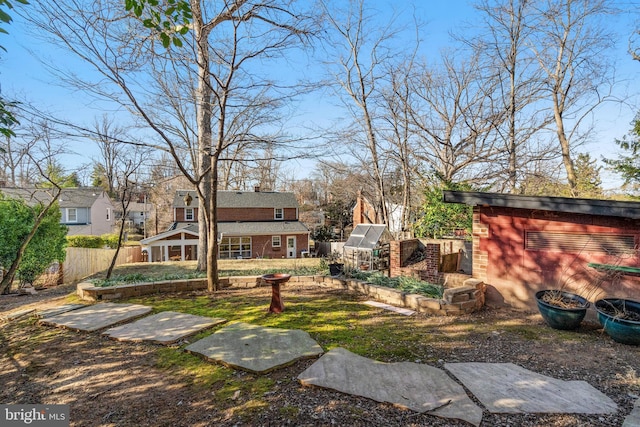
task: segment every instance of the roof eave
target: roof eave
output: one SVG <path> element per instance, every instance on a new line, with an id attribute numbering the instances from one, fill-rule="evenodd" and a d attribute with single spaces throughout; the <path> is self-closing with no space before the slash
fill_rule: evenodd
<path id="1" fill-rule="evenodd" d="M 444 203 L 460 203 L 472 206 L 487 206 L 549 211 L 606 216 L 611 216 L 635 219 L 640 219 L 640 203 L 610 200 L 588 199 L 542 196 L 528 196 L 494 193 L 471 192 L 443 190 L 443 199 Z"/>

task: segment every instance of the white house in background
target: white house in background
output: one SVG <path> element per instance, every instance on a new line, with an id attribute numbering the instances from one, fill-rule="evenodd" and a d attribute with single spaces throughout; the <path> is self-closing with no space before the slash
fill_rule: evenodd
<path id="1" fill-rule="evenodd" d="M 61 218 L 60 222 L 68 227 L 68 235 L 100 235 L 113 232 L 116 207 L 105 191 L 99 188 L 63 188 L 58 199 L 61 213 Z M 48 204 L 52 198 L 53 189 L 0 188 L 0 191 L 8 197 L 24 199 L 30 206 L 40 203 Z"/>
<path id="2" fill-rule="evenodd" d="M 147 201 L 148 202 L 132 202 L 128 205 L 126 218 L 128 225 L 136 229 L 137 232 L 144 235 L 145 238 L 149 231 L 145 229 L 145 224 L 148 219 L 151 218 L 152 212 L 154 208 L 154 205 Z"/>

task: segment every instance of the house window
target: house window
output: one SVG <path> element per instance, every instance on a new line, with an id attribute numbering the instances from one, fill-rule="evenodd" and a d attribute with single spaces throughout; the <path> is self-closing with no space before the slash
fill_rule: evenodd
<path id="1" fill-rule="evenodd" d="M 75 208 L 67 208 L 67 222 L 76 222 L 78 221 L 77 216 L 77 209 Z"/>
<path id="2" fill-rule="evenodd" d="M 275 208 L 274 217 L 275 220 L 283 220 L 284 218 L 284 209 L 282 208 Z"/>
<path id="3" fill-rule="evenodd" d="M 193 221 L 194 219 L 194 209 L 192 208 L 185 208 L 185 220 L 188 221 Z"/>
<path id="4" fill-rule="evenodd" d="M 219 247 L 219 259 L 226 259 L 251 258 L 251 237 L 222 237 Z"/>
<path id="5" fill-rule="evenodd" d="M 106 220 L 109 221 L 111 220 L 111 210 L 112 209 L 108 208 L 106 210 Z"/>
<path id="6" fill-rule="evenodd" d="M 275 248 L 280 248 L 281 246 L 281 236 L 272 236 L 272 247 Z"/>

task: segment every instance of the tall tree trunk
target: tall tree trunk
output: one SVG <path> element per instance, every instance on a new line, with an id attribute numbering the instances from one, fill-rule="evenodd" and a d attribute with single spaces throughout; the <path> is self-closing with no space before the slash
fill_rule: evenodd
<path id="1" fill-rule="evenodd" d="M 198 258 L 198 270 L 202 271 L 207 270 L 209 276 L 209 267 L 207 262 L 209 257 L 208 251 L 210 244 L 208 240 L 208 233 L 211 228 L 211 222 L 215 223 L 216 217 L 215 211 L 209 211 L 211 199 L 215 197 L 213 189 L 210 185 L 213 181 L 210 176 L 211 170 L 212 130 L 211 131 L 212 110 L 211 103 L 212 93 L 209 58 L 209 44 L 208 39 L 212 26 L 205 26 L 199 0 L 191 0 L 190 3 L 193 14 L 193 29 L 196 42 L 197 52 L 198 82 L 197 91 L 195 95 L 196 101 L 196 117 L 198 133 L 199 173 L 202 178 L 199 194 L 201 199 L 199 203 L 199 235 Z M 211 235 L 211 239 L 216 239 L 216 235 Z"/>

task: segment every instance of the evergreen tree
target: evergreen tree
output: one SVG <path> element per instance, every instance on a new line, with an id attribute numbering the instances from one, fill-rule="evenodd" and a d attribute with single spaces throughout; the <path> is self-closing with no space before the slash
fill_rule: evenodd
<path id="1" fill-rule="evenodd" d="M 624 179 L 626 184 L 636 185 L 640 184 L 640 114 L 638 114 L 632 124 L 632 128 L 628 134 L 624 136 L 622 140 L 615 141 L 618 146 L 628 154 L 619 155 L 617 159 L 604 159 L 605 163 L 610 166 L 612 170 L 620 174 Z"/>

